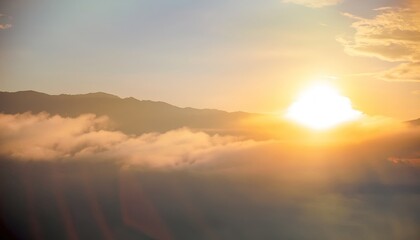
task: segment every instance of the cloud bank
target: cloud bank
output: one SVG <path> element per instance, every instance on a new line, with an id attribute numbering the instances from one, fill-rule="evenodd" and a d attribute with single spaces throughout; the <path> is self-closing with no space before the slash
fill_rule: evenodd
<path id="1" fill-rule="evenodd" d="M 341 2 L 343 0 L 283 0 L 283 2 L 288 3 L 292 3 L 309 7 L 314 8 L 320 8 L 322 7 L 335 5 Z"/>
<path id="2" fill-rule="evenodd" d="M 418 239 L 420 172 L 420 127 L 406 127 L 378 119 L 365 120 L 348 128 L 336 142 L 323 141 L 324 135 L 308 135 L 300 139 L 290 135 L 270 141 L 245 140 L 236 137 L 212 135 L 183 128 L 162 133 L 151 133 L 138 136 L 127 135 L 107 128 L 109 119 L 88 114 L 73 118 L 27 113 L 11 115 L 0 114 L 0 214 L 10 235 L 20 239 L 46 238 L 51 239 L 175 239 L 323 239 Z M 352 141 L 343 140 L 355 136 Z"/>
<path id="3" fill-rule="evenodd" d="M 107 130 L 108 119 L 104 117 L 97 117 L 91 114 L 80 116 L 76 118 L 65 118 L 57 115 L 51 116 L 45 113 L 37 114 L 24 113 L 14 115 L 0 114 L 0 139 L 2 143 L 0 147 L 0 155 L 23 160 L 49 161 L 60 159 L 73 159 L 77 160 L 93 158 L 110 159 L 118 159 L 124 166 L 161 167 L 182 167 L 196 162 L 203 162 L 216 158 L 219 154 L 239 151 L 256 145 L 256 141 L 248 140 L 241 140 L 235 137 L 215 135 L 211 136 L 202 132 L 194 132 L 186 128 L 169 131 L 165 133 L 150 133 L 139 136 L 130 136 L 117 131 Z"/>
<path id="4" fill-rule="evenodd" d="M 409 1 L 405 8 L 385 8 L 375 9 L 380 13 L 372 19 L 363 18 L 346 13 L 344 15 L 354 19 L 355 21 L 352 25 L 356 32 L 352 38 L 346 38 L 341 37 L 337 40 L 342 43 L 347 53 L 356 56 L 368 56 L 391 62 L 403 62 L 397 66 L 387 71 L 381 73 L 377 76 L 383 79 L 393 81 L 420 81 L 420 14 L 420 5 L 415 1 Z"/>
<path id="5" fill-rule="evenodd" d="M 44 113 L 35 114 L 29 113 L 19 114 L 0 114 L 0 155 L 19 160 L 47 161 L 73 159 L 81 160 L 96 157 L 103 159 L 119 159 L 125 165 L 132 165 L 156 167 L 171 167 L 204 163 L 225 154 L 236 154 L 245 150 L 272 144 L 281 144 L 286 146 L 298 148 L 304 145 L 312 144 L 315 146 L 326 145 L 331 148 L 343 145 L 350 145 L 361 141 L 365 142 L 377 140 L 391 140 L 400 135 L 407 137 L 417 136 L 418 128 L 410 127 L 383 117 L 371 117 L 365 116 L 358 120 L 339 127 L 335 130 L 318 133 L 303 132 L 292 127 L 298 127 L 294 125 L 269 125 L 268 127 L 274 132 L 272 140 L 255 140 L 232 136 L 215 134 L 211 135 L 204 132 L 191 130 L 187 128 L 176 129 L 163 133 L 150 133 L 139 135 L 129 135 L 109 128 L 110 121 L 106 116 L 98 117 L 92 114 L 85 114 L 74 118 Z M 260 122 L 261 126 L 254 125 L 254 131 L 268 131 L 262 128 L 266 122 Z M 275 130 L 270 128 L 279 128 Z"/>

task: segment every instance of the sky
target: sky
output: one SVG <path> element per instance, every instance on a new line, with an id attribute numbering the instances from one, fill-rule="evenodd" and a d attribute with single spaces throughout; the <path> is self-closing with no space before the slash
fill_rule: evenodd
<path id="1" fill-rule="evenodd" d="M 344 95 L 350 98 L 355 108 L 370 115 L 381 115 L 403 120 L 414 119 L 420 117 L 420 33 L 419 4 L 414 0 L 399 1 L 395 0 L 269 0 L 265 1 L 237 0 L 194 1 L 190 0 L 138 0 L 83 0 L 65 1 L 41 0 L 37 1 L 13 0 L 2 0 L 0 6 L 0 91 L 34 90 L 52 94 L 68 93 L 72 94 L 103 91 L 123 97 L 130 97 L 167 102 L 177 106 L 268 113 L 282 112 L 293 102 L 299 91 L 307 85 L 320 79 L 326 79 L 336 85 Z"/>

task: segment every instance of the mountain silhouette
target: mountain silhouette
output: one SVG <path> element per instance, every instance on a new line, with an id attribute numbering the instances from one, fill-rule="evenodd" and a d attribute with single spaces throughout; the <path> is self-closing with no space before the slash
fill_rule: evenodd
<path id="1" fill-rule="evenodd" d="M 46 112 L 53 115 L 58 114 L 65 117 L 75 117 L 83 114 L 92 113 L 98 116 L 108 116 L 116 129 L 124 132 L 128 134 L 140 134 L 150 132 L 162 132 L 179 128 L 186 127 L 212 133 L 233 133 L 238 130 L 238 126 L 241 121 L 246 118 L 258 116 L 259 114 L 246 113 L 242 112 L 227 112 L 218 110 L 208 109 L 180 108 L 164 102 L 160 102 L 145 100 L 139 100 L 131 97 L 123 98 L 103 92 L 73 95 L 64 94 L 58 95 L 50 95 L 34 91 L 20 91 L 18 92 L 0 92 L 0 112 L 11 114 L 30 112 L 35 113 Z"/>
<path id="2" fill-rule="evenodd" d="M 94 114 L 98 116 L 108 116 L 111 121 L 111 128 L 129 134 L 140 134 L 152 132 L 164 132 L 175 129 L 186 127 L 193 130 L 202 131 L 212 134 L 225 134 L 249 137 L 257 139 L 269 139 L 277 136 L 278 131 L 272 131 L 278 129 L 292 128 L 291 124 L 287 125 L 279 119 L 269 115 L 243 112 L 229 112 L 212 109 L 197 109 L 188 107 L 184 108 L 178 107 L 164 102 L 145 100 L 139 100 L 132 97 L 123 98 L 110 94 L 101 92 L 71 95 L 67 94 L 51 95 L 34 91 L 21 91 L 17 92 L 0 92 L 0 112 L 8 114 L 14 114 L 28 112 L 36 113 L 45 112 L 53 115 L 57 114 L 66 117 L 76 117 L 82 114 Z M 420 118 L 405 122 L 413 126 L 420 125 Z"/>

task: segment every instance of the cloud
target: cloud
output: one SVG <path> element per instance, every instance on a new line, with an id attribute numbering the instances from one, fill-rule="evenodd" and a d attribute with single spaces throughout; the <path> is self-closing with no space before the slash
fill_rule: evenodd
<path id="1" fill-rule="evenodd" d="M 0 30 L 3 30 L 11 28 L 13 26 L 10 24 L 0 24 Z"/>
<path id="2" fill-rule="evenodd" d="M 117 159 L 123 166 L 171 167 L 201 164 L 217 159 L 222 155 L 237 153 L 252 148 L 275 143 L 281 143 L 289 148 L 296 149 L 308 144 L 317 146 L 326 144 L 331 147 L 342 144 L 348 144 L 380 138 L 408 132 L 413 133 L 413 130 L 400 123 L 388 118 L 363 116 L 359 120 L 351 122 L 332 130 L 315 134 L 304 130 L 294 124 L 268 125 L 272 132 L 274 127 L 276 133 L 271 134 L 272 140 L 255 140 L 226 135 L 210 134 L 185 128 L 176 129 L 162 133 L 153 132 L 140 135 L 129 135 L 109 128 L 110 121 L 106 116 L 98 117 L 92 114 L 85 114 L 73 118 L 43 113 L 35 114 L 29 113 L 19 114 L 0 114 L 0 155 L 15 159 L 41 161 L 76 159 L 80 160 L 94 157 L 102 159 Z M 263 125 L 270 124 L 262 121 L 261 126 L 253 124 L 256 132 L 265 130 Z"/>
<path id="3" fill-rule="evenodd" d="M 411 0 L 406 8 L 392 8 L 388 7 L 376 9 L 380 13 L 373 18 L 369 19 L 360 17 L 347 13 L 342 14 L 355 20 L 352 26 L 356 32 L 352 38 L 338 37 L 337 40 L 342 43 L 347 53 L 354 56 L 363 56 L 374 57 L 385 61 L 394 62 L 404 62 L 399 65 L 387 71 L 376 75 L 380 78 L 392 81 L 420 81 L 420 16 L 418 13 L 420 10 L 420 5 Z"/>
<path id="4" fill-rule="evenodd" d="M 150 133 L 137 136 L 127 135 L 108 128 L 108 118 L 88 114 L 73 118 L 27 113 L 11 115 L 0 113 L 0 175 L 2 179 L 0 186 L 0 215 L 11 229 L 23 239 L 31 239 L 38 231 L 55 239 L 67 238 L 65 224 L 73 224 L 72 233 L 82 239 L 90 237 L 101 240 L 105 234 L 116 239 L 142 239 L 143 233 L 155 239 L 354 239 L 418 239 L 418 192 L 420 185 L 419 150 L 420 128 L 402 125 L 383 118 L 369 118 L 347 126 L 340 133 L 344 136 L 333 136 L 334 143 L 322 141 L 332 133 L 313 133 L 298 139 L 290 135 L 270 141 L 245 140 L 237 137 L 212 135 L 183 128 L 162 133 Z M 271 128 L 271 132 L 285 129 Z"/>
<path id="5" fill-rule="evenodd" d="M 1 23 L 4 21 L 10 21 L 12 18 L 11 17 L 4 14 L 0 14 L 0 30 L 4 30 L 12 28 L 12 24 L 7 22 L 5 23 Z"/>
<path id="6" fill-rule="evenodd" d="M 343 0 L 283 0 L 283 2 L 290 3 L 292 3 L 309 7 L 314 8 L 320 8 L 322 7 L 335 5 L 341 2 Z"/>
<path id="7" fill-rule="evenodd" d="M 414 62 L 412 63 L 403 63 L 389 70 L 379 73 L 377 76 L 382 79 L 392 81 L 420 81 L 420 62 Z"/>
<path id="8" fill-rule="evenodd" d="M 163 133 L 148 133 L 137 136 L 127 134 L 109 129 L 109 119 L 105 117 L 97 117 L 91 113 L 72 118 L 62 117 L 58 115 L 23 113 L 25 114 L 0 114 L 0 156 L 13 159 L 27 161 L 83 161 L 87 159 L 110 160 L 117 163 L 124 169 L 134 168 L 149 169 L 172 169 L 225 167 L 235 163 L 238 158 L 254 161 L 253 156 L 257 159 L 269 154 L 278 155 L 300 154 L 303 148 L 310 146 L 323 149 L 336 149 L 353 147 L 363 143 L 369 146 L 369 152 L 384 155 L 383 159 L 390 157 L 398 157 L 401 152 L 405 154 L 411 153 L 412 149 L 406 150 L 406 146 L 412 147 L 411 142 L 420 135 L 418 128 L 410 127 L 383 117 L 372 117 L 364 116 L 358 120 L 339 127 L 335 130 L 323 132 L 308 132 L 298 128 L 293 129 L 293 125 L 277 125 L 275 131 L 280 132 L 274 140 L 254 140 L 231 136 L 212 135 L 198 131 L 193 131 L 187 128 L 176 129 Z M 263 127 L 254 126 L 256 131 Z M 231 158 L 228 162 L 220 159 Z M 402 144 L 406 140 L 409 145 Z"/>
<path id="9" fill-rule="evenodd" d="M 150 133 L 139 136 L 130 136 L 117 131 L 107 130 L 108 121 L 107 117 L 97 117 L 91 114 L 80 116 L 76 118 L 65 118 L 57 115 L 51 116 L 45 113 L 35 114 L 25 113 L 13 115 L 0 114 L 0 139 L 2 143 L 0 147 L 0 155 L 6 156 L 17 159 L 27 160 L 48 161 L 60 159 L 84 159 L 96 157 L 103 159 L 118 159 L 123 166 L 162 167 L 181 167 L 198 162 L 203 162 L 216 157 L 220 154 L 238 151 L 255 145 L 255 141 L 247 140 L 241 140 L 235 137 L 215 135 L 211 136 L 202 132 L 194 132 L 186 128 L 169 131 L 165 133 Z"/>

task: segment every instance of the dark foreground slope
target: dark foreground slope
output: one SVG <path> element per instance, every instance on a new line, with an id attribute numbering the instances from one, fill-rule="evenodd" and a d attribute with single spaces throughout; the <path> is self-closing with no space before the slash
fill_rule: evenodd
<path id="1" fill-rule="evenodd" d="M 180 108 L 163 102 L 145 101 L 141 101 L 134 98 L 120 98 L 116 96 L 104 93 L 93 93 L 77 95 L 50 95 L 33 91 L 23 91 L 19 92 L 0 92 L 0 112 L 11 114 L 21 113 L 29 111 L 33 113 L 46 112 L 52 114 L 57 114 L 68 117 L 75 117 L 81 114 L 93 113 L 99 116 L 106 115 L 114 122 L 117 129 L 129 134 L 139 134 L 149 132 L 162 132 L 183 127 L 202 130 L 208 132 L 224 132 L 231 131 L 243 119 L 257 115 L 248 113 L 238 112 L 230 113 L 218 110 L 185 108 Z"/>

